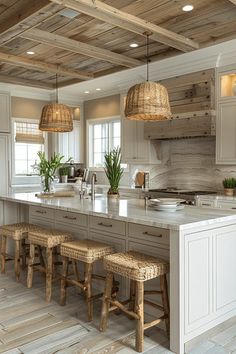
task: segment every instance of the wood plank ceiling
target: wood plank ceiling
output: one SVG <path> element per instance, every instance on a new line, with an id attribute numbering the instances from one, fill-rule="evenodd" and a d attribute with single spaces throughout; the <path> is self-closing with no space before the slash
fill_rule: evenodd
<path id="1" fill-rule="evenodd" d="M 58 73 L 59 86 L 63 86 L 101 76 L 117 71 L 141 65 L 145 62 L 146 44 L 145 32 L 150 33 L 150 60 L 154 61 L 192 50 L 236 38 L 236 0 L 191 0 L 194 10 L 188 13 L 182 12 L 182 6 L 188 4 L 187 0 L 107 0 L 103 1 L 93 0 L 0 0 L 0 82 L 7 82 L 51 89 L 55 86 L 55 74 Z M 139 48 L 129 48 L 131 42 L 139 43 Z M 34 51 L 34 55 L 30 56 L 25 52 Z"/>

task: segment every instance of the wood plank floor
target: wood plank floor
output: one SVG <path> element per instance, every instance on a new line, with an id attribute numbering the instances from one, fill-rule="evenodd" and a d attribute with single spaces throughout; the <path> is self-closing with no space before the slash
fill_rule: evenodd
<path id="1" fill-rule="evenodd" d="M 86 354 L 90 353 L 103 354 L 129 354 L 134 353 L 134 321 L 130 321 L 122 315 L 110 315 L 108 330 L 104 333 L 98 332 L 101 304 L 101 300 L 96 302 L 94 308 L 94 321 L 90 324 L 86 319 L 86 309 L 83 296 L 77 294 L 74 288 L 68 289 L 68 304 L 62 308 L 59 304 L 59 286 L 55 285 L 52 302 L 48 305 L 44 300 L 44 278 L 36 272 L 32 289 L 26 289 L 24 276 L 21 283 L 16 283 L 12 272 L 8 270 L 7 275 L 0 275 L 0 353 L 9 354 L 51 354 L 55 353 L 64 354 Z M 221 333 L 210 338 L 191 350 L 188 354 L 217 354 L 236 353 L 236 320 L 235 323 Z M 156 327 L 146 331 L 144 354 L 172 354 L 168 349 L 169 344 L 164 331 Z"/>

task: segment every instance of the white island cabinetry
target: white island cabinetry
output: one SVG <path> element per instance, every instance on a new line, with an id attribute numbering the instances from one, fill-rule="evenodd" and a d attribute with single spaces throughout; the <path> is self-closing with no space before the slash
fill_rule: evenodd
<path id="1" fill-rule="evenodd" d="M 75 238 L 81 239 L 86 237 L 112 245 L 116 252 L 135 250 L 170 261 L 169 287 L 170 307 L 170 348 L 174 353 L 183 354 L 185 349 L 185 344 L 199 335 L 219 324 L 236 315 L 236 285 L 235 281 L 236 265 L 235 251 L 236 247 L 236 215 L 234 211 L 221 208 L 202 208 L 187 206 L 182 210 L 175 213 L 161 212 L 145 208 L 144 200 L 132 199 L 111 201 L 106 198 L 99 198 L 94 201 L 85 199 L 80 201 L 79 197 L 65 198 L 53 198 L 49 200 L 41 200 L 29 193 L 0 197 L 4 204 L 14 206 L 20 205 L 19 210 L 26 210 L 29 205 L 29 221 L 42 225 L 64 230 L 73 234 Z M 129 292 L 127 279 L 118 278 L 121 298 L 127 296 Z M 155 289 L 158 285 L 158 279 L 145 283 L 147 290 Z M 93 267 L 96 274 L 105 275 L 101 262 Z M 97 281 L 97 286 L 102 289 L 103 285 Z M 150 314 L 150 310 L 145 305 L 145 311 Z M 19 214 L 19 221 L 24 218 Z M 158 300 L 151 295 L 154 302 Z"/>

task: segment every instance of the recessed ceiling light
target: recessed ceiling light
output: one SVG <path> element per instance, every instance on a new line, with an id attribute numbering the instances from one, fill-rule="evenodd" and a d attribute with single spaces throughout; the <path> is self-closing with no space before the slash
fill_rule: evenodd
<path id="1" fill-rule="evenodd" d="M 27 54 L 30 55 L 34 55 L 36 53 L 33 51 L 27 51 Z"/>
<path id="2" fill-rule="evenodd" d="M 96 88 L 96 91 L 101 91 L 101 88 Z"/>
<path id="3" fill-rule="evenodd" d="M 182 7 L 182 10 L 185 12 L 189 12 L 193 10 L 194 8 L 194 6 L 192 5 L 186 5 Z"/>
<path id="4" fill-rule="evenodd" d="M 140 45 L 137 43 L 131 43 L 129 46 L 132 48 L 136 48 Z"/>
<path id="5" fill-rule="evenodd" d="M 86 94 L 89 94 L 89 91 L 87 90 L 83 92 Z"/>

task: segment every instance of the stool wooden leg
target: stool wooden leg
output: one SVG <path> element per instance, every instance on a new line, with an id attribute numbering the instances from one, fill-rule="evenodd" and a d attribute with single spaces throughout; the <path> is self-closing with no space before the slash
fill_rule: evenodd
<path id="1" fill-rule="evenodd" d="M 135 312 L 139 317 L 139 318 L 136 322 L 136 351 L 141 352 L 143 351 L 143 347 L 144 327 L 144 283 L 137 280 L 136 285 L 135 305 Z"/>
<path id="2" fill-rule="evenodd" d="M 1 273 L 4 274 L 5 274 L 6 270 L 5 267 L 6 259 L 6 255 L 7 241 L 7 237 L 2 235 L 1 238 Z"/>
<path id="3" fill-rule="evenodd" d="M 38 253 L 39 261 L 41 265 L 41 266 L 45 268 L 45 263 L 43 255 L 41 246 L 37 246 Z"/>
<path id="4" fill-rule="evenodd" d="M 131 311 L 134 311 L 134 307 L 135 295 L 135 281 L 131 280 L 130 281 L 130 299 L 129 308 L 127 308 Z"/>
<path id="5" fill-rule="evenodd" d="M 107 272 L 104 291 L 102 307 L 101 316 L 100 327 L 100 331 L 105 331 L 107 327 L 107 323 L 109 311 L 111 296 L 113 281 L 113 273 L 109 272 Z"/>
<path id="6" fill-rule="evenodd" d="M 14 264 L 15 276 L 17 281 L 19 281 L 20 277 L 20 257 L 21 245 L 21 241 L 19 240 L 15 240 L 15 251 Z"/>
<path id="7" fill-rule="evenodd" d="M 66 283 L 66 279 L 68 275 L 68 267 L 69 259 L 67 257 L 63 257 L 62 260 L 62 276 L 61 280 L 60 297 L 60 305 L 63 306 L 66 304 L 66 288 L 67 284 Z"/>
<path id="8" fill-rule="evenodd" d="M 46 302 L 50 302 L 51 301 L 52 291 L 52 286 L 53 268 L 53 249 L 51 248 L 46 248 L 46 257 L 47 261 L 46 270 Z"/>
<path id="9" fill-rule="evenodd" d="M 33 277 L 33 268 L 35 256 L 35 246 L 34 244 L 30 244 L 30 255 L 28 263 L 28 267 L 27 280 L 27 287 L 30 288 L 32 287 Z"/>
<path id="10" fill-rule="evenodd" d="M 21 243 L 22 257 L 22 269 L 25 270 L 26 268 L 26 257 L 27 259 L 26 254 L 26 243 L 24 238 Z"/>
<path id="11" fill-rule="evenodd" d="M 88 314 L 88 321 L 92 321 L 93 317 L 93 310 L 92 291 L 92 276 L 93 264 L 91 263 L 86 263 L 85 266 L 85 279 L 84 284 L 86 287 L 86 291 L 85 289 L 86 294 L 86 298 Z"/>
<path id="12" fill-rule="evenodd" d="M 169 311 L 170 313 L 169 306 L 168 288 L 166 274 L 160 276 L 160 286 L 162 293 L 162 299 L 164 311 L 164 315 L 166 315 L 165 322 L 167 334 L 169 337 L 170 330 L 170 326 Z"/>

